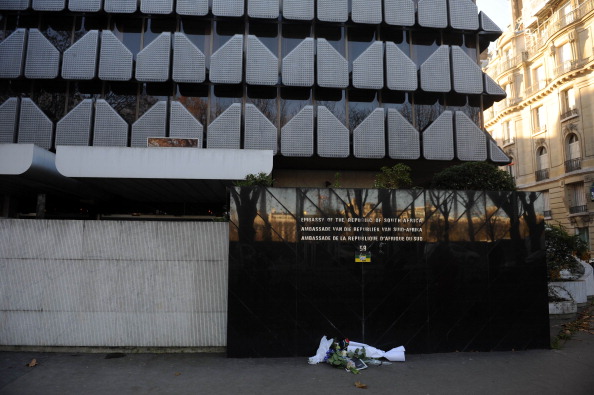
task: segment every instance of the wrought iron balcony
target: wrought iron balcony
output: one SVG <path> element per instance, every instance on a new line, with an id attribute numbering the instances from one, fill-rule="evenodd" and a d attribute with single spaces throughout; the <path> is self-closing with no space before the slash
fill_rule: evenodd
<path id="1" fill-rule="evenodd" d="M 560 115 L 560 121 L 562 122 L 576 117 L 579 116 L 579 113 L 577 109 L 571 109 L 565 112 Z"/>
<path id="2" fill-rule="evenodd" d="M 538 81 L 534 83 L 534 84 L 527 88 L 525 92 L 527 94 L 524 96 L 530 96 L 535 93 L 545 88 L 547 84 L 547 80 L 541 80 L 543 81 Z"/>
<path id="3" fill-rule="evenodd" d="M 581 169 L 581 158 L 574 158 L 576 159 L 572 159 L 565 161 L 565 172 L 567 173 Z"/>
<path id="4" fill-rule="evenodd" d="M 549 178 L 549 169 L 544 169 L 536 171 L 535 175 L 536 177 L 536 181 L 541 181 Z"/>
<path id="5" fill-rule="evenodd" d="M 575 214 L 587 212 L 587 205 L 582 205 L 578 206 L 570 207 L 569 210 L 570 214 Z"/>
<path id="6" fill-rule="evenodd" d="M 515 143 L 515 138 L 513 137 L 507 137 L 502 140 L 504 146 L 506 146 Z"/>

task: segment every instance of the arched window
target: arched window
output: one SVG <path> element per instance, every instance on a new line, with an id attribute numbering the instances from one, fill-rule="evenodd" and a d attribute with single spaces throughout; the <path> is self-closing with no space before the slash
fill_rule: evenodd
<path id="1" fill-rule="evenodd" d="M 537 169 L 540 170 L 548 169 L 549 167 L 549 160 L 548 153 L 546 147 L 539 147 L 537 151 Z"/>
<path id="2" fill-rule="evenodd" d="M 541 181 L 549 178 L 549 158 L 548 153 L 546 147 L 542 147 L 538 148 L 536 155 L 537 169 L 536 174 L 536 181 Z"/>
<path id="3" fill-rule="evenodd" d="M 565 171 L 569 172 L 581 169 L 581 150 L 580 143 L 578 137 L 575 133 L 572 133 L 567 136 L 566 140 L 565 153 L 566 157 L 565 166 Z"/>

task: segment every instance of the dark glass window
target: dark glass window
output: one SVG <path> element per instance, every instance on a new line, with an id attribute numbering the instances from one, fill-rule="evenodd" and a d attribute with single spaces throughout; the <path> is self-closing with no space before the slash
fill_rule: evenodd
<path id="1" fill-rule="evenodd" d="M 280 123 L 281 127 L 285 125 L 289 121 L 306 106 L 312 104 L 312 96 L 310 88 L 288 87 L 280 89 L 280 98 L 281 96 L 279 115 Z"/>
<path id="2" fill-rule="evenodd" d="M 206 85 L 184 84 L 178 84 L 177 87 L 176 100 L 183 104 L 186 109 L 204 126 L 206 126 L 208 122 L 208 95 L 209 87 Z"/>
<path id="3" fill-rule="evenodd" d="M 315 88 L 315 96 L 316 102 L 318 106 L 324 106 L 328 108 L 334 115 L 338 119 L 347 127 L 346 104 L 345 91 L 339 89 L 319 88 Z"/>
<path id="4" fill-rule="evenodd" d="M 119 38 L 132 53 L 135 59 L 137 54 L 141 48 L 141 42 L 143 27 L 143 22 L 141 18 L 118 17 L 114 18 L 112 31 L 114 35 Z"/>
<path id="5" fill-rule="evenodd" d="M 365 120 L 373 110 L 379 107 L 376 92 L 372 90 L 350 90 L 348 93 L 348 112 L 349 128 L 351 132 Z"/>

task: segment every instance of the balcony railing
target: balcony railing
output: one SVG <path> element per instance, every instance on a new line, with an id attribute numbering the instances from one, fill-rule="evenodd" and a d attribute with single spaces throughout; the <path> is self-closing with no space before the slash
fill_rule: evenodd
<path id="1" fill-rule="evenodd" d="M 577 109 L 571 109 L 565 112 L 560 115 L 560 121 L 562 122 L 576 117 L 579 116 L 579 113 Z"/>
<path id="2" fill-rule="evenodd" d="M 589 0 L 580 5 L 569 13 L 565 14 L 563 10 L 559 10 L 538 27 L 527 46 L 528 48 L 528 56 L 531 57 L 539 52 L 539 48 L 543 46 L 551 36 L 561 29 L 581 19 L 590 12 L 594 10 L 594 0 Z M 525 12 L 524 15 L 530 15 L 530 12 Z"/>
<path id="3" fill-rule="evenodd" d="M 528 60 L 529 55 L 528 52 L 521 52 L 521 53 L 511 58 L 504 60 L 502 60 L 500 64 L 497 68 L 497 72 L 496 72 L 498 75 L 503 73 Z"/>
<path id="4" fill-rule="evenodd" d="M 570 214 L 574 214 L 587 212 L 587 205 L 582 205 L 578 206 L 570 207 L 569 210 Z"/>
<path id="5" fill-rule="evenodd" d="M 536 181 L 541 181 L 549 178 L 549 169 L 544 169 L 536 171 L 535 175 L 536 177 Z"/>
<path id="6" fill-rule="evenodd" d="M 515 138 L 513 137 L 507 137 L 502 140 L 504 146 L 506 146 L 515 143 Z"/>
<path id="7" fill-rule="evenodd" d="M 565 161 L 565 172 L 567 173 L 582 169 L 581 168 L 581 158 L 577 158 L 573 159 L 570 159 Z"/>
<path id="8" fill-rule="evenodd" d="M 555 77 L 558 77 L 570 71 L 578 69 L 582 67 L 588 63 L 590 59 L 590 57 L 577 60 L 572 60 L 566 61 L 556 67 L 554 71 L 555 75 Z"/>
<path id="9" fill-rule="evenodd" d="M 529 87 L 525 90 L 526 95 L 524 96 L 530 96 L 545 88 L 547 84 L 547 80 L 540 80 L 542 81 L 538 81 Z"/>

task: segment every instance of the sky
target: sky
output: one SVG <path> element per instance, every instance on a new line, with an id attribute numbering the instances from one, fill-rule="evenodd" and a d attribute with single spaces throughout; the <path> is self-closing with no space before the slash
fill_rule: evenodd
<path id="1" fill-rule="evenodd" d="M 506 31 L 507 26 L 511 24 L 511 8 L 509 0 L 477 0 L 476 3 L 480 11 L 482 11 L 499 26 L 502 31 Z"/>

